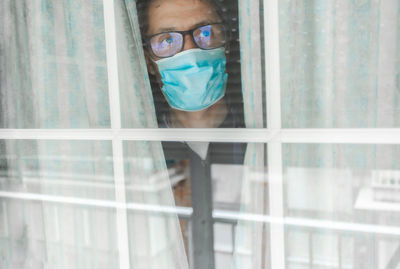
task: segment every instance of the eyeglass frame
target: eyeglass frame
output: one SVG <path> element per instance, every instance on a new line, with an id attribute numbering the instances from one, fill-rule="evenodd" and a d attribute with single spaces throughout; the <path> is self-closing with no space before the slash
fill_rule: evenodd
<path id="1" fill-rule="evenodd" d="M 151 51 L 153 55 L 159 58 L 167 58 L 172 57 L 177 54 L 183 51 L 183 50 L 185 43 L 185 38 L 187 34 L 190 34 L 194 43 L 195 43 L 197 47 L 203 50 L 210 50 L 218 48 L 223 47 L 228 43 L 229 37 L 228 32 L 229 34 L 228 28 L 224 22 L 218 22 L 214 23 L 211 23 L 198 26 L 195 28 L 189 30 L 183 31 L 167 31 L 158 33 L 148 36 L 144 37 L 145 45 L 149 46 Z M 170 56 L 159 56 L 155 54 L 151 45 L 151 39 L 156 36 L 161 34 L 165 34 L 167 33 L 178 33 L 182 35 L 182 45 L 179 51 L 176 53 Z M 225 40 L 222 46 L 206 49 L 208 48 L 201 48 L 197 43 L 193 35 L 194 31 L 195 31 L 200 28 L 205 26 L 218 25 L 216 24 L 222 25 Z"/>

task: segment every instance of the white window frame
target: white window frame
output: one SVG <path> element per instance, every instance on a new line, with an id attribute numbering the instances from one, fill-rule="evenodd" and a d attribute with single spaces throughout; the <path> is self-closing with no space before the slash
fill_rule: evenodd
<path id="1" fill-rule="evenodd" d="M 316 143 L 339 144 L 387 144 L 400 145 L 400 128 L 324 129 L 282 129 L 281 124 L 281 103 L 279 47 L 279 19 L 278 0 L 263 0 L 264 7 L 265 65 L 266 87 L 267 120 L 268 126 L 263 129 L 236 129 L 232 128 L 222 129 L 157 129 L 153 128 L 131 129 L 121 129 L 120 93 L 118 79 L 118 70 L 115 22 L 114 0 L 103 0 L 105 25 L 108 79 L 111 120 L 111 129 L 0 129 L 0 139 L 5 140 L 106 140 L 112 142 L 116 202 L 107 202 L 87 199 L 59 197 L 38 194 L 14 193 L 0 190 L 0 197 L 57 202 L 75 204 L 81 204 L 104 207 L 113 207 L 117 209 L 117 225 L 120 269 L 130 269 L 127 217 L 127 209 L 162 211 L 190 215 L 191 211 L 183 208 L 156 208 L 126 203 L 124 171 L 123 166 L 123 141 L 206 141 L 217 142 L 266 143 L 268 148 L 269 208 L 270 216 L 247 214 L 231 214 L 231 212 L 217 211 L 213 213 L 214 217 L 226 218 L 265 222 L 270 224 L 270 240 L 271 244 L 270 253 L 266 255 L 271 258 L 271 268 L 285 269 L 284 225 L 294 225 L 308 227 L 320 227 L 350 231 L 363 231 L 386 234 L 400 235 L 400 228 L 371 225 L 341 223 L 312 220 L 308 221 L 284 217 L 282 150 L 282 144 L 287 143 Z"/>

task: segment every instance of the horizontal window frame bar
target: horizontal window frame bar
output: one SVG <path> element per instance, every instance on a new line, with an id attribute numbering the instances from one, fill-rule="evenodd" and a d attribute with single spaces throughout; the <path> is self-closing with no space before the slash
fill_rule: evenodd
<path id="1" fill-rule="evenodd" d="M 368 224 L 316 219 L 310 219 L 295 217 L 275 217 L 267 215 L 239 212 L 224 210 L 213 210 L 213 219 L 217 222 L 236 221 L 259 222 L 269 224 L 275 223 L 301 229 L 318 229 L 331 230 L 341 232 L 345 232 L 364 233 L 391 236 L 396 235 L 400 236 L 400 228 L 393 226 Z M 177 207 L 136 203 L 123 203 L 115 201 L 73 197 L 58 196 L 45 194 L 29 193 L 18 192 L 0 191 L 0 198 L 4 198 L 31 201 L 38 201 L 60 204 L 66 204 L 74 206 L 83 206 L 116 209 L 125 209 L 135 211 L 139 213 L 159 213 L 169 215 L 174 214 L 185 219 L 190 219 L 193 213 L 193 209 L 189 207 Z"/>
<path id="2" fill-rule="evenodd" d="M 374 129 L 370 128 L 360 129 L 278 129 L 278 130 L 255 128 L 217 128 L 213 129 L 193 128 L 139 128 L 137 129 L 0 129 L 0 139 L 5 140 L 106 140 L 141 141 L 186 141 L 219 142 L 256 143 L 266 143 L 270 142 L 291 143 L 334 144 L 400 144 L 400 128 L 386 128 Z"/>

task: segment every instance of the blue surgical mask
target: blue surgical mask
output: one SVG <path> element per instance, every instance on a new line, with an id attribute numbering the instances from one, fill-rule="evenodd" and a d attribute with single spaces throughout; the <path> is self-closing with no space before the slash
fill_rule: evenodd
<path id="1" fill-rule="evenodd" d="M 172 108 L 185 111 L 197 111 L 205 109 L 219 101 L 224 96 L 226 87 L 227 75 L 225 71 L 226 60 L 224 48 L 211 49 L 213 50 L 192 49 L 184 51 L 173 56 L 156 61 L 163 85 L 162 91 L 167 101 Z"/>

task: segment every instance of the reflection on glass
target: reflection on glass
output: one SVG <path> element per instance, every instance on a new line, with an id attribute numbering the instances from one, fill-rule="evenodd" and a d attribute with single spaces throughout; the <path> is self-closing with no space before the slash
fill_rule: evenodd
<path id="1" fill-rule="evenodd" d="M 0 156 L 0 161 L 1 165 L 0 170 L 1 176 L 0 183 L 3 190 L 27 193 L 55 195 L 53 196 L 109 200 L 114 200 L 114 193 L 113 162 L 111 145 L 111 141 L 63 141 L 7 140 L 0 142 L 2 149 Z"/>
<path id="2" fill-rule="evenodd" d="M 222 268 L 233 265 L 237 268 L 259 268 L 262 263 L 268 268 L 271 236 L 268 225 L 282 225 L 285 233 L 285 262 L 289 268 L 387 268 L 397 268 L 400 249 L 399 167 L 397 162 L 400 147 L 391 145 L 351 145 L 283 144 L 284 219 L 269 216 L 268 183 L 264 145 L 250 143 L 162 142 L 127 141 L 123 143 L 124 158 L 125 202 L 117 196 L 119 185 L 114 182 L 113 167 L 119 160 L 112 155 L 110 142 L 98 141 L 10 141 L 0 143 L 1 198 L 0 203 L 0 248 L 5 254 L 5 261 L 18 267 L 16 257 L 24 257 L 33 264 L 45 264 L 57 268 L 98 264 L 106 268 L 118 266 L 122 245 L 127 248 L 132 268 L 166 265 L 184 268 L 187 261 L 184 253 L 188 254 L 190 264 L 206 262 L 215 268 Z M 127 231 L 124 244 L 117 240 L 117 234 L 121 235 L 121 212 L 126 212 Z M 25 247 L 36 250 L 27 255 L 22 254 Z"/>
<path id="3" fill-rule="evenodd" d="M 265 194 L 267 190 L 265 185 L 266 173 L 264 161 L 264 146 L 257 144 L 193 142 L 143 142 L 125 141 L 124 146 L 125 180 L 126 196 L 129 208 L 128 217 L 130 256 L 132 261 L 140 260 L 147 266 L 156 266 L 162 264 L 172 264 L 181 259 L 176 255 L 184 246 L 190 262 L 196 269 L 201 265 L 210 268 L 221 268 L 235 264 L 239 267 L 244 266 L 253 266 L 266 250 L 266 230 L 263 222 L 255 222 L 251 219 L 246 219 L 243 215 L 249 214 L 262 215 L 266 213 Z M 139 230 L 141 235 L 134 234 Z M 183 245 L 179 240 L 182 236 Z"/>
<path id="4" fill-rule="evenodd" d="M 255 144 L 195 142 L 162 142 L 163 149 L 168 166 L 169 174 L 176 204 L 181 209 L 190 208 L 189 212 L 182 210 L 179 216 L 186 250 L 191 264 L 201 264 L 199 258 L 214 260 L 214 262 L 209 264 L 210 268 L 222 268 L 235 265 L 235 268 L 253 268 L 264 255 L 267 243 L 266 238 L 267 230 L 262 222 L 255 222 L 244 218 L 242 214 L 250 214 L 261 215 L 266 214 L 265 195 L 267 191 L 265 183 L 266 175 L 264 160 L 264 146 Z M 202 249 L 203 254 L 197 257 L 195 255 Z"/>
<path id="5" fill-rule="evenodd" d="M 35 264 L 44 264 L 53 268 L 78 267 L 82 264 L 92 267 L 114 268 L 121 262 L 119 254 L 124 248 L 128 251 L 132 268 L 167 265 L 184 269 L 187 262 L 185 253 L 189 253 L 189 262 L 194 264 L 206 261 L 216 269 L 234 264 L 252 266 L 263 254 L 267 243 L 264 239 L 267 232 L 263 222 L 255 222 L 242 216 L 248 214 L 266 214 L 265 196 L 266 190 L 265 180 L 264 147 L 256 144 L 188 142 L 157 142 L 127 141 L 123 143 L 124 186 L 114 179 L 114 168 L 120 159 L 112 155 L 111 141 L 6 140 L 0 143 L 1 201 L 0 239 L 3 243 L 0 248 L 7 253 L 4 263 L 13 264 L 13 259 L 24 257 L 23 261 Z M 127 227 L 125 240 L 120 239 L 125 230 L 120 225 L 125 222 Z M 14 240 L 22 242 L 20 247 L 13 249 Z M 25 248 L 32 252 L 29 257 L 22 254 Z M 204 255 L 199 257 L 196 253 L 201 249 Z M 127 199 L 121 197 L 121 187 Z"/>
<path id="6" fill-rule="evenodd" d="M 385 268 L 390 264 L 395 267 L 399 265 L 400 242 L 399 238 L 400 230 L 400 205 L 399 200 L 400 192 L 399 183 L 400 167 L 398 163 L 400 148 L 396 145 L 350 145 L 288 144 L 283 147 L 284 169 L 284 187 L 285 215 L 290 218 L 286 229 L 287 251 L 287 262 L 290 268 L 305 266 L 340 268 Z"/>
<path id="7" fill-rule="evenodd" d="M 119 268 L 119 251 L 117 240 L 116 214 L 114 197 L 115 189 L 110 142 L 68 141 L 54 141 L 9 140 L 0 142 L 0 184 L 1 188 L 0 209 L 0 251 L 2 255 L 0 262 L 0 268 Z"/>
<path id="8" fill-rule="evenodd" d="M 0 249 L 2 256 L 0 263 L 1 268 L 9 269 L 20 268 L 119 268 L 119 255 L 115 209 L 90 206 L 83 204 L 66 204 L 15 199 L 0 198 Z"/>

